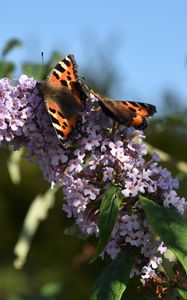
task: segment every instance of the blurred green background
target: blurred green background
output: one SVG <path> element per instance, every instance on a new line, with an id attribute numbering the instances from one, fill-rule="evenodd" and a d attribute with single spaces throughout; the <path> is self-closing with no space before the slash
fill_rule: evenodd
<path id="1" fill-rule="evenodd" d="M 45 75 L 68 51 L 76 55 L 77 62 L 81 61 L 80 73 L 84 75 L 90 86 L 104 95 L 124 98 L 130 95 L 129 99 L 156 104 L 158 108 L 158 113 L 150 122 L 149 128 L 146 132 L 146 140 L 149 151 L 158 151 L 162 160 L 161 165 L 167 167 L 180 181 L 179 195 L 186 197 L 187 193 L 187 119 L 186 78 L 181 76 L 187 69 L 186 62 L 187 44 L 185 31 L 187 27 L 186 14 L 187 4 L 182 0 L 179 5 L 176 1 L 146 1 L 115 1 L 113 8 L 108 1 L 98 2 L 94 5 L 89 6 L 87 1 L 73 2 L 57 1 L 54 5 L 47 1 L 34 1 L 27 4 L 21 0 L 14 3 L 4 2 L 2 7 L 0 51 L 0 77 L 14 78 L 23 73 L 34 77 L 37 81 L 43 79 L 43 72 L 40 58 L 41 46 L 44 53 L 44 71 Z M 50 195 L 52 209 L 47 210 L 47 215 L 33 234 L 28 255 L 22 269 L 16 269 L 14 265 L 15 261 L 14 248 L 19 238 L 23 228 L 23 223 L 30 207 L 38 195 L 44 196 L 49 190 L 49 184 L 45 182 L 38 166 L 30 163 L 18 154 L 12 154 L 11 149 L 0 149 L 0 286 L 0 300 L 70 300 L 74 299 L 81 300 L 88 299 L 93 284 L 107 262 L 99 261 L 89 265 L 89 261 L 95 249 L 96 242 L 95 238 L 87 239 L 81 239 L 64 233 L 64 230 L 72 225 L 73 220 L 67 218 L 62 209 L 63 200 L 62 195 L 58 190 L 54 195 Z M 136 294 L 136 288 L 138 284 L 134 278 L 130 284 L 125 295 L 125 300 L 145 299 L 140 293 Z M 171 72 L 176 80 L 175 86 L 165 84 L 162 89 L 154 83 L 159 78 L 171 78 Z M 135 48 L 124 53 L 125 46 L 124 39 L 126 32 L 130 33 L 132 28 L 132 35 L 128 36 Z M 154 47 L 160 51 L 160 56 L 155 56 Z M 133 66 L 133 55 L 139 62 L 135 61 Z M 132 3 L 127 8 L 124 3 Z M 128 77 L 132 80 L 128 87 Z M 169 69 L 170 61 L 174 64 Z M 136 31 L 138 35 L 132 40 Z M 137 91 L 133 91 L 137 83 Z M 128 28 L 129 19 L 131 22 Z M 181 73 L 176 73 L 181 69 Z"/>

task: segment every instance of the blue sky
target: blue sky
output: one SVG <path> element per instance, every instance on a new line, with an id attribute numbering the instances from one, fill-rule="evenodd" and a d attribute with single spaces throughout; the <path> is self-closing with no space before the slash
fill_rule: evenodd
<path id="1" fill-rule="evenodd" d="M 55 48 L 64 53 L 74 53 L 80 69 L 87 63 L 92 67 L 98 52 L 98 44 L 102 52 L 111 53 L 111 62 L 115 61 L 116 67 L 119 71 L 119 80 L 115 84 L 115 90 L 111 95 L 118 99 L 134 99 L 157 104 L 161 107 L 162 93 L 166 90 L 173 90 L 187 105 L 187 0 L 118 0 L 114 1 L 104 0 L 87 1 L 83 0 L 62 1 L 36 0 L 28 1 L 19 0 L 15 1 L 1 1 L 1 10 L 0 26 L 1 30 L 0 47 L 10 38 L 17 37 L 24 42 L 23 46 L 9 54 L 8 58 L 13 59 L 19 67 L 21 61 L 30 60 L 37 62 L 41 61 L 41 50 L 47 59 Z M 93 57 L 91 61 L 87 61 L 89 57 Z"/>

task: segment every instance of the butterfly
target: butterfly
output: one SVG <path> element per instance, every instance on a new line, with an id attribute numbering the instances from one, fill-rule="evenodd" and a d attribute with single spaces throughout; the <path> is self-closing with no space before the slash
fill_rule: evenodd
<path id="1" fill-rule="evenodd" d="M 154 105 L 141 102 L 129 101 L 120 101 L 102 97 L 85 83 L 83 83 L 84 87 L 89 91 L 89 93 L 93 95 L 98 99 L 103 112 L 107 115 L 115 120 L 119 123 L 128 126 L 133 126 L 137 129 L 141 129 L 141 130 L 145 129 L 148 125 L 147 118 L 154 115 L 156 112 L 156 108 Z"/>
<path id="2" fill-rule="evenodd" d="M 48 113 L 49 113 L 53 127 L 55 130 L 58 138 L 62 144 L 69 140 L 78 126 L 80 119 L 79 113 L 83 110 L 87 96 L 81 86 L 81 82 L 78 75 L 78 70 L 76 62 L 73 55 L 68 55 L 60 61 L 57 64 L 47 77 L 45 81 L 41 86 L 40 89 L 42 93 Z"/>

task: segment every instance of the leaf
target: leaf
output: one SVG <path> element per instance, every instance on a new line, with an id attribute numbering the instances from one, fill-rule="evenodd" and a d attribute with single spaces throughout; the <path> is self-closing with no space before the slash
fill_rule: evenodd
<path id="1" fill-rule="evenodd" d="M 128 282 L 133 265 L 134 252 L 132 248 L 128 248 L 125 252 L 121 253 L 100 275 L 95 284 L 91 293 L 91 295 L 90 300 L 117 300 L 121 299 L 122 295 L 125 290 L 127 286 L 127 282 Z"/>
<path id="2" fill-rule="evenodd" d="M 2 60 L 0 60 L 0 77 L 6 77 L 10 78 L 12 75 L 15 69 L 15 65 L 11 62 L 6 62 Z"/>
<path id="3" fill-rule="evenodd" d="M 165 256 L 166 252 L 162 257 L 162 265 L 166 273 L 169 280 L 169 281 L 173 281 L 175 274 L 172 267 L 174 266 L 172 265 L 170 260 L 167 258 Z M 171 255 L 174 255 L 171 251 L 169 252 L 173 254 Z M 168 251 L 167 249 L 167 255 L 168 253 L 169 249 Z"/>
<path id="4" fill-rule="evenodd" d="M 178 288 L 176 289 L 178 293 L 181 298 L 182 299 L 187 300 L 187 290 L 185 290 L 181 288 Z"/>
<path id="5" fill-rule="evenodd" d="M 111 186 L 104 195 L 100 206 L 99 217 L 99 230 L 100 230 L 98 246 L 95 254 L 91 261 L 92 262 L 96 259 L 97 259 L 100 254 L 104 249 L 109 240 L 119 211 L 121 203 L 123 199 L 120 189 L 116 186 Z"/>
<path id="6" fill-rule="evenodd" d="M 175 208 L 171 208 L 161 207 L 154 202 L 144 197 L 140 196 L 140 201 L 143 208 L 146 214 L 147 219 L 149 223 L 153 229 L 160 237 L 164 242 L 169 249 L 174 253 L 184 268 L 187 274 L 187 227 L 183 221 L 180 215 Z"/>
<path id="7" fill-rule="evenodd" d="M 24 221 L 20 236 L 14 248 L 14 253 L 16 257 L 14 261 L 14 267 L 17 269 L 21 269 L 25 263 L 28 253 L 30 249 L 33 238 L 41 222 L 47 218 L 50 209 L 54 206 L 55 200 L 55 194 L 59 188 L 59 187 L 58 183 L 53 190 L 49 189 L 48 189 L 44 195 L 39 195 L 35 198 L 31 204 Z"/>
<path id="8" fill-rule="evenodd" d="M 61 292 L 62 287 L 61 283 L 56 281 L 57 282 L 53 281 L 55 282 L 48 282 L 42 286 L 41 291 L 41 295 L 45 297 L 51 297 L 56 295 Z"/>
<path id="9" fill-rule="evenodd" d="M 2 52 L 2 56 L 4 56 L 14 48 L 22 45 L 22 44 L 21 40 L 17 39 L 12 39 L 8 41 L 3 48 Z"/>
<path id="10" fill-rule="evenodd" d="M 129 279 L 128 283 L 127 287 L 125 291 L 125 295 L 123 295 L 122 299 L 132 299 L 145 300 L 145 290 L 139 288 L 140 286 L 140 278 L 137 276 L 135 276 Z M 149 300 L 151 300 L 150 298 Z"/>
<path id="11" fill-rule="evenodd" d="M 23 148 L 20 148 L 22 149 L 16 151 L 12 151 L 7 162 L 7 167 L 9 174 L 9 175 L 11 179 L 13 184 L 19 184 L 21 182 L 21 178 L 20 163 L 22 156 L 23 152 Z"/>

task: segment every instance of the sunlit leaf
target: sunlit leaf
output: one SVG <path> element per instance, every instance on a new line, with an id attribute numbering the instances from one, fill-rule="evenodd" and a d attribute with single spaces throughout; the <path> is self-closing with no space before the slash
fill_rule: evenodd
<path id="1" fill-rule="evenodd" d="M 7 166 L 9 173 L 11 179 L 14 184 L 19 184 L 21 181 L 20 165 L 20 161 L 23 153 L 23 148 L 18 151 L 12 151 L 12 152 L 7 162 Z"/>
<path id="2" fill-rule="evenodd" d="M 120 207 L 123 198 L 121 193 L 119 187 L 115 186 L 111 186 L 106 192 L 103 196 L 99 211 L 99 240 L 97 249 L 92 261 L 94 261 L 104 249 L 109 240 L 116 220 Z"/>
<path id="3" fill-rule="evenodd" d="M 145 211 L 147 220 L 153 229 L 160 237 L 164 242 L 169 249 L 174 253 L 180 262 L 183 266 L 187 274 L 187 227 L 183 221 L 180 215 L 175 208 L 171 208 L 161 207 L 154 202 L 144 197 L 140 196 L 140 200 L 142 207 Z"/>
<path id="4" fill-rule="evenodd" d="M 49 210 L 50 209 L 54 206 L 55 200 L 55 194 L 59 187 L 57 186 L 53 190 L 49 189 L 44 195 L 39 195 L 35 198 L 31 204 L 31 205 L 25 218 L 20 236 L 15 246 L 14 251 L 16 258 L 14 262 L 14 267 L 18 269 L 22 268 L 26 260 L 29 250 L 31 246 L 32 240 L 37 229 L 41 222 L 47 218 Z"/>
<path id="5" fill-rule="evenodd" d="M 176 289 L 178 293 L 181 298 L 182 299 L 187 300 L 187 290 L 185 289 L 178 288 Z"/>
<path id="6" fill-rule="evenodd" d="M 134 253 L 132 248 L 128 248 L 125 252 L 120 254 L 100 275 L 95 284 L 92 291 L 91 295 L 90 300 L 120 300 L 127 286 L 127 284 L 133 266 L 134 258 Z"/>

